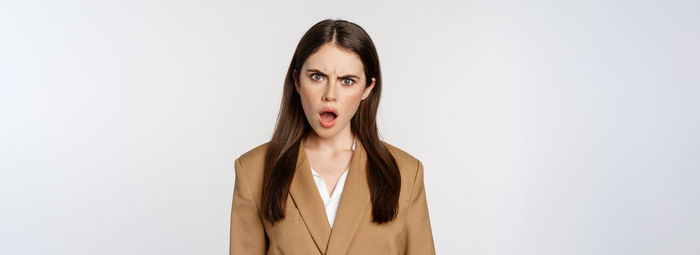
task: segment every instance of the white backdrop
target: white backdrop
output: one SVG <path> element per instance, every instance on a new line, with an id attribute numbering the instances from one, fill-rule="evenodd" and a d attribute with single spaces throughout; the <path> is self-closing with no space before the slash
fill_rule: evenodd
<path id="1" fill-rule="evenodd" d="M 280 102 L 284 76 L 299 37 L 313 24 L 325 18 L 342 18 L 361 24 L 376 42 L 384 75 L 384 88 L 378 122 L 383 139 L 422 160 L 437 254 L 700 254 L 700 46 L 700 4 L 696 1 L 476 1 L 406 3 L 363 1 L 268 2 L 198 1 L 63 1 L 2 1 L 0 9 L 0 254 L 227 254 L 234 160 L 237 156 L 270 139 Z"/>

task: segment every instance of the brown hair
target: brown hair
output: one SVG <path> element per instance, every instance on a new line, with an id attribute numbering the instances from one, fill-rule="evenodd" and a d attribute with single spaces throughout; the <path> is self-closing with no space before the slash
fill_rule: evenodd
<path id="1" fill-rule="evenodd" d="M 377 223 L 387 223 L 397 216 L 401 179 L 397 163 L 385 145 L 380 141 L 376 124 L 376 116 L 381 94 L 382 82 L 379 62 L 375 47 L 371 39 L 364 29 L 354 23 L 343 20 L 333 20 L 327 19 L 314 24 L 301 38 L 296 48 L 285 79 L 282 100 L 275 130 L 266 154 L 262 195 L 262 215 L 273 223 L 283 218 L 286 202 L 295 170 L 301 139 L 313 131 L 305 116 L 299 95 L 295 89 L 295 79 L 294 70 L 300 70 L 306 59 L 325 43 L 333 42 L 338 46 L 346 48 L 358 54 L 363 64 L 366 80 L 365 87 L 371 84 L 371 78 L 375 78 L 375 86 L 369 96 L 361 102 L 351 121 L 351 132 L 363 143 L 367 156 L 367 177 L 371 200 L 373 221 Z"/>

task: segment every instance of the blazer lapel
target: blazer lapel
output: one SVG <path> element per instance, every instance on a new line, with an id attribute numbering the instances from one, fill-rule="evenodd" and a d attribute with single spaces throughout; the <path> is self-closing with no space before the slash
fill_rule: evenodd
<path id="1" fill-rule="evenodd" d="M 350 167 L 339 203 L 335 220 L 334 225 L 330 234 L 329 242 L 325 254 L 345 254 L 366 209 L 370 203 L 370 196 L 366 172 L 366 152 L 363 145 L 359 139 L 356 142 L 356 147 L 352 157 Z"/>
<path id="2" fill-rule="evenodd" d="M 325 211 L 325 207 L 312 176 L 309 163 L 307 158 L 302 140 L 300 144 L 296 168 L 290 189 L 290 193 L 299 211 L 303 221 L 317 246 L 320 252 L 324 254 L 327 247 L 329 237 L 331 230 Z"/>

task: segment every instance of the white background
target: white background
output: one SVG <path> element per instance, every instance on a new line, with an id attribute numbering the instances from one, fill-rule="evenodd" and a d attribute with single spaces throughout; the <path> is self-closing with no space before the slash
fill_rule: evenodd
<path id="1" fill-rule="evenodd" d="M 437 254 L 700 254 L 700 14 L 698 1 L 473 1 L 404 3 L 364 1 L 269 2 L 197 1 L 3 1 L 0 5 L 0 254 L 227 254 L 235 157 L 270 139 L 281 98 L 283 79 L 298 40 L 311 25 L 325 18 L 342 18 L 361 24 L 374 39 L 382 66 L 384 85 L 378 123 L 383 139 L 420 159 L 425 165 L 425 182 Z"/>

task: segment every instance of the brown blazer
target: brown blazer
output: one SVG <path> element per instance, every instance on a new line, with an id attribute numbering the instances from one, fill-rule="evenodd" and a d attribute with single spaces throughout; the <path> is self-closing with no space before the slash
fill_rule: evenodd
<path id="1" fill-rule="evenodd" d="M 361 141 L 357 140 L 356 148 L 351 159 L 350 168 L 339 204 L 333 228 L 329 225 L 322 200 L 314 181 L 302 142 L 300 146 L 296 168 L 286 205 L 286 217 L 273 225 L 266 219 L 262 217 L 260 212 L 264 158 L 269 142 L 258 146 L 245 153 L 235 160 L 235 179 L 231 217 L 230 234 L 230 255 L 281 254 L 293 254 L 297 255 L 318 254 L 338 255 L 347 254 L 435 254 L 434 245 L 423 179 L 423 165 L 419 160 L 398 148 L 383 141 L 398 163 L 402 180 L 400 195 L 398 216 L 391 222 L 379 225 L 372 222 L 370 195 L 365 172 L 367 156 Z"/>

